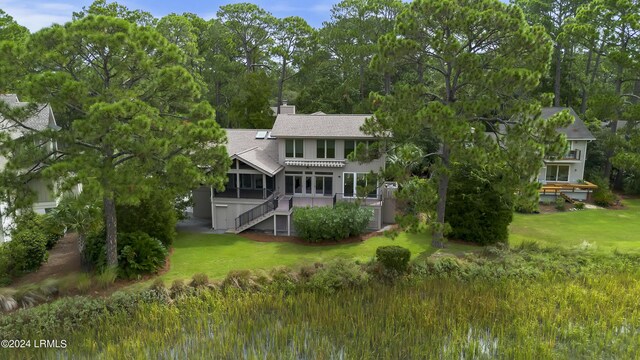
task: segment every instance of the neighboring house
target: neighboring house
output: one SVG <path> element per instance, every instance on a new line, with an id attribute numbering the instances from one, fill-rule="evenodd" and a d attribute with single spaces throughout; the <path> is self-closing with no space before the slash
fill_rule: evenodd
<path id="1" fill-rule="evenodd" d="M 206 186 L 194 191 L 194 217 L 210 219 L 212 228 L 218 230 L 226 230 L 237 233 L 251 228 L 276 233 L 289 234 L 293 232 L 291 217 L 293 208 L 300 206 L 332 206 L 339 201 L 354 201 L 356 197 L 356 187 L 365 185 L 369 171 L 377 172 L 385 166 L 385 156 L 363 165 L 347 159 L 349 153 L 355 151 L 360 143 L 366 144 L 376 140 L 371 136 L 364 134 L 360 129 L 368 115 L 329 115 L 322 113 L 303 115 L 289 113 L 278 115 L 272 129 L 257 130 L 227 129 L 228 142 L 227 150 L 234 163 L 228 173 L 228 182 L 223 192 L 216 192 Z M 360 201 L 374 209 L 374 218 L 368 226 L 372 229 L 380 229 L 384 223 L 393 222 L 395 207 L 392 200 L 385 197 L 383 189 L 378 188 Z"/>
<path id="2" fill-rule="evenodd" d="M 48 104 L 38 106 L 38 111 L 31 117 L 23 121 L 24 127 L 14 124 L 4 119 L 0 115 L 0 131 L 7 133 L 14 139 L 20 138 L 30 131 L 41 131 L 47 129 L 58 129 L 52 109 Z M 34 211 L 42 214 L 53 208 L 57 205 L 57 200 L 52 189 L 54 184 L 40 179 L 36 179 L 29 182 L 28 185 L 36 194 L 36 200 L 32 207 Z M 13 219 L 9 216 L 5 214 L 7 204 L 0 202 L 0 242 L 9 241 L 9 231 L 13 225 Z M 0 94 L 0 101 L 3 101 L 11 107 L 18 107 L 27 106 L 28 103 L 19 101 L 17 95 L 13 94 Z M 8 161 L 0 155 L 0 170 L 4 169 Z M 56 145 L 53 141 L 43 145 L 53 150 Z"/>
<path id="3" fill-rule="evenodd" d="M 585 163 L 587 156 L 587 146 L 589 142 L 596 139 L 573 109 L 561 107 L 542 108 L 542 118 L 547 119 L 561 111 L 566 110 L 574 117 L 574 122 L 566 128 L 558 129 L 558 131 L 565 134 L 569 143 L 569 150 L 563 157 L 556 159 L 548 159 L 544 160 L 544 165 L 539 174 L 538 180 L 542 185 L 540 192 L 541 201 L 552 200 L 563 194 L 567 197 L 578 200 L 586 200 L 590 194 L 597 186 L 588 182 L 584 178 Z"/>

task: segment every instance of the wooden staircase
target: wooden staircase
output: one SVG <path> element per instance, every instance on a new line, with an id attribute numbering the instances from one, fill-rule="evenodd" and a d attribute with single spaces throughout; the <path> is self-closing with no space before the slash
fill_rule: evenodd
<path id="1" fill-rule="evenodd" d="M 273 216 L 275 212 L 275 209 L 268 212 L 263 215 L 256 218 L 246 223 L 241 226 L 236 228 L 229 231 L 228 232 L 232 233 L 237 234 L 248 229 L 257 224 Z"/>
<path id="2" fill-rule="evenodd" d="M 273 216 L 278 212 L 283 212 L 290 215 L 293 204 L 293 200 L 292 196 L 280 198 L 280 194 L 275 193 L 263 203 L 247 211 L 236 218 L 235 223 L 235 228 L 227 231 L 227 233 L 232 233 L 237 234 L 248 229 Z"/>
<path id="3" fill-rule="evenodd" d="M 575 204 L 576 201 L 573 199 L 569 197 L 569 196 L 562 192 L 561 192 L 558 194 L 568 202 L 571 204 Z"/>

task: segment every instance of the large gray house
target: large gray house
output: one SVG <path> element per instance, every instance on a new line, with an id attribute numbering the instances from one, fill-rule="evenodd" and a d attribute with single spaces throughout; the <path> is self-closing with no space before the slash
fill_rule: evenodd
<path id="1" fill-rule="evenodd" d="M 228 141 L 227 150 L 233 161 L 228 174 L 228 182 L 223 192 L 217 192 L 208 187 L 202 187 L 194 191 L 194 217 L 209 220 L 213 229 L 237 233 L 250 229 L 259 230 L 276 234 L 291 234 L 293 230 L 291 218 L 293 208 L 300 206 L 331 206 L 340 201 L 353 201 L 356 197 L 356 187 L 366 185 L 367 173 L 380 171 L 385 165 L 385 155 L 367 164 L 348 160 L 349 154 L 365 147 L 377 139 L 363 133 L 360 129 L 368 115 L 330 115 L 319 113 L 306 115 L 296 114 L 290 105 L 285 112 L 278 115 L 272 129 L 253 130 L 241 129 L 227 129 Z M 570 108 L 543 108 L 542 118 L 548 118 L 563 110 L 569 110 L 575 121 L 566 128 L 557 130 L 566 134 L 570 149 L 565 156 L 555 159 L 546 159 L 537 179 L 542 185 L 540 190 L 541 200 L 551 200 L 558 196 L 584 201 L 596 186 L 584 180 L 584 169 L 588 142 L 595 139 L 578 115 Z M 372 229 L 380 229 L 383 225 L 394 221 L 395 203 L 386 184 L 376 184 L 378 189 L 360 200 L 374 209 L 374 220 L 368 225 Z"/>
<path id="2" fill-rule="evenodd" d="M 385 223 L 393 222 L 395 207 L 392 200 L 387 198 L 384 183 L 365 197 L 356 193 L 356 187 L 366 185 L 368 172 L 377 172 L 385 166 L 385 156 L 364 164 L 348 160 L 349 154 L 365 147 L 375 140 L 372 136 L 364 134 L 360 129 L 368 115 L 329 115 L 322 113 L 303 115 L 291 113 L 277 115 L 273 129 L 254 130 L 227 129 L 228 142 L 227 150 L 233 161 L 231 168 L 228 173 L 228 182 L 223 192 L 217 192 L 210 188 L 203 187 L 194 191 L 194 217 L 210 220 L 212 229 L 236 232 L 252 229 L 290 235 L 293 231 L 291 217 L 293 208 L 300 206 L 331 206 L 340 201 L 353 201 L 358 194 L 362 203 L 374 209 L 374 217 L 368 227 L 379 230 Z"/>

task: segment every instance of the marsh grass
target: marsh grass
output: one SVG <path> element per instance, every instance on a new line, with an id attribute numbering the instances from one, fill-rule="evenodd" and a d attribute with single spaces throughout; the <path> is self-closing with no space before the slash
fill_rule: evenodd
<path id="1" fill-rule="evenodd" d="M 182 359 L 187 358 L 253 359 L 388 359 L 418 358 L 471 359 L 496 358 L 518 359 L 593 358 L 638 358 L 640 354 L 640 276 L 637 258 L 624 255 L 598 256 L 579 250 L 561 251 L 526 243 L 514 250 L 493 249 L 484 257 L 458 259 L 444 258 L 413 268 L 414 274 L 393 285 L 384 285 L 372 282 L 363 287 L 342 289 L 334 292 L 320 291 L 307 287 L 295 292 L 286 292 L 278 288 L 261 287 L 259 291 L 247 291 L 244 286 L 229 286 L 214 291 L 207 288 L 194 289 L 168 303 L 160 301 L 141 302 L 131 311 L 116 311 L 77 328 L 58 332 L 55 337 L 67 339 L 69 346 L 66 350 L 36 349 L 6 354 L 8 358 L 22 358 L 26 355 L 36 358 L 120 358 L 124 353 L 130 358 Z M 260 275 L 234 273 L 229 277 L 238 281 L 257 281 Z M 19 337 L 42 336 L 38 329 L 26 327 Z M 292 278 L 282 269 L 269 276 Z"/>

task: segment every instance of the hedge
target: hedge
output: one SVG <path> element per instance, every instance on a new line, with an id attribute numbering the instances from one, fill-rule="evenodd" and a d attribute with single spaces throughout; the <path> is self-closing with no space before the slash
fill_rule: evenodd
<path id="1" fill-rule="evenodd" d="M 345 203 L 337 203 L 335 207 L 295 208 L 293 215 L 293 221 L 297 234 L 304 239 L 310 242 L 319 242 L 331 240 L 335 241 L 362 234 L 373 217 L 373 210 L 369 208 L 359 206 L 355 204 Z"/>

